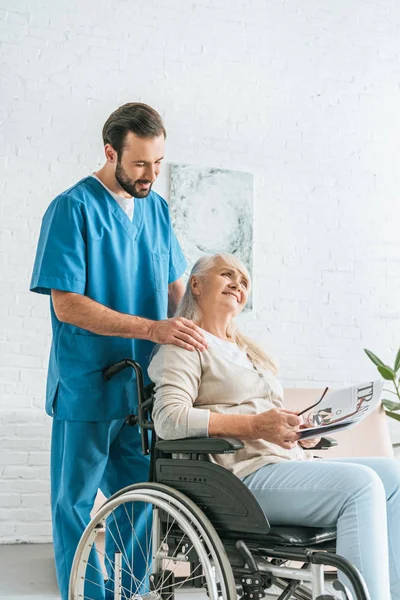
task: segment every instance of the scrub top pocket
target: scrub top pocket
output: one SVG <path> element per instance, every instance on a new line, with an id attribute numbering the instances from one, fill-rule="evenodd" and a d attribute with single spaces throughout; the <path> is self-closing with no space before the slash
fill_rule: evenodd
<path id="1" fill-rule="evenodd" d="M 105 336 L 85 335 L 63 332 L 62 339 L 59 348 L 59 360 L 61 380 L 68 388 L 79 390 L 88 390 L 101 389 L 105 383 L 102 372 L 105 367 L 131 355 L 131 344 L 129 339 L 117 338 Z M 127 377 L 115 377 L 115 383 L 124 384 Z"/>
<path id="2" fill-rule="evenodd" d="M 103 376 L 103 369 L 108 366 L 127 357 L 133 356 L 132 340 L 128 339 L 103 336 L 88 335 L 63 331 L 58 352 L 59 364 L 59 383 L 57 399 L 54 405 L 54 418 L 59 419 L 90 421 L 111 420 L 117 418 L 122 418 L 134 412 L 137 402 L 134 384 L 128 389 L 125 385 L 132 377 L 131 369 L 126 369 L 107 382 Z"/>
<path id="3" fill-rule="evenodd" d="M 156 253 L 152 252 L 152 258 L 153 276 L 155 288 L 157 291 L 164 292 L 168 291 L 169 262 L 169 253 Z"/>

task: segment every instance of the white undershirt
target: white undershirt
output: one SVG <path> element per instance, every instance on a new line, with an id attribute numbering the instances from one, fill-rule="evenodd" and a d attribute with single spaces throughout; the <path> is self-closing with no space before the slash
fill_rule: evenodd
<path id="1" fill-rule="evenodd" d="M 203 329 L 201 329 L 206 340 L 209 346 L 211 346 L 216 349 L 222 354 L 224 358 L 240 366 L 252 369 L 254 369 L 254 365 L 250 360 L 245 352 L 237 346 L 237 344 L 222 339 L 214 335 Z"/>
<path id="2" fill-rule="evenodd" d="M 131 221 L 133 220 L 134 208 L 134 197 L 127 198 L 120 196 L 116 194 L 112 191 L 94 174 L 90 175 L 101 183 L 101 184 L 116 201 L 122 209 L 127 215 Z"/>

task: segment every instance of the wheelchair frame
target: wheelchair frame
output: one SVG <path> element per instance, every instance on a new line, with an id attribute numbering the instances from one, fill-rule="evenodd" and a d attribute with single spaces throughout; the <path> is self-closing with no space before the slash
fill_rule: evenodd
<path id="1" fill-rule="evenodd" d="M 131 486 L 120 491 L 107 501 L 103 509 L 111 502 L 142 487 L 160 494 L 169 493 L 182 508 L 187 503 L 205 527 L 209 527 L 210 539 L 215 539 L 215 532 L 229 560 L 229 566 L 225 563 L 227 582 L 233 576 L 236 584 L 241 591 L 241 600 L 252 600 L 264 598 L 266 590 L 275 584 L 281 591 L 277 600 L 333 600 L 337 598 L 349 599 L 346 589 L 337 579 L 333 585 L 340 596 L 331 595 L 325 591 L 324 565 L 333 567 L 344 574 L 353 587 L 355 600 L 371 600 L 362 576 L 354 566 L 335 552 L 336 530 L 307 527 L 277 527 L 271 526 L 255 498 L 243 483 L 229 471 L 207 460 L 207 454 L 232 453 L 243 447 L 242 441 L 230 438 L 193 438 L 171 441 L 157 440 L 151 416 L 154 385 L 144 386 L 140 364 L 131 359 L 127 358 L 103 370 L 107 380 L 126 368 L 131 368 L 135 370 L 138 401 L 138 415 L 131 415 L 126 419 L 129 425 L 140 427 L 143 454 L 150 455 L 150 483 Z M 70 600 L 76 600 L 71 590 L 79 570 L 78 547 L 71 575 Z M 221 596 L 225 600 L 233 600 L 234 593 L 229 592 L 229 582 Z M 302 565 L 296 566 L 287 565 L 293 561 Z M 170 538 L 172 546 L 175 542 L 171 531 Z M 92 521 L 84 535 L 94 526 Z M 163 512 L 156 512 L 161 521 Z M 311 584 L 311 590 L 303 584 Z M 220 557 L 224 553 L 219 549 Z"/>

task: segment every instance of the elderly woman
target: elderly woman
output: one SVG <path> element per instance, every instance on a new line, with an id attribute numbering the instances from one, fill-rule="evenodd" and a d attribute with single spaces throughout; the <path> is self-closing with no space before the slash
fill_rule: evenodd
<path id="1" fill-rule="evenodd" d="M 283 389 L 277 378 L 275 362 L 258 346 L 239 332 L 233 319 L 244 309 L 250 289 L 250 277 L 245 267 L 232 255 L 220 254 L 199 259 L 194 266 L 177 315 L 192 320 L 203 332 L 208 345 L 202 352 L 171 345 L 161 345 L 151 361 L 149 375 L 156 385 L 153 417 L 157 434 L 166 440 L 200 436 L 229 436 L 241 439 L 245 447 L 234 454 L 211 456 L 213 460 L 236 474 L 252 492 L 273 525 L 291 525 L 323 527 L 337 526 L 337 552 L 352 562 L 362 573 L 366 581 L 372 600 L 400 600 L 400 464 L 389 458 L 314 460 L 305 446 L 312 447 L 313 441 L 297 442 L 301 420 L 296 414 L 282 409 Z"/>

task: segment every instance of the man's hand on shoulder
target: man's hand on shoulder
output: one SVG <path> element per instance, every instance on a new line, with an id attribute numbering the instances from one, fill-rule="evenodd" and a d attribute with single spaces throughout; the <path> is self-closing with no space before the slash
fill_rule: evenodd
<path id="1" fill-rule="evenodd" d="M 150 324 L 150 331 L 148 339 L 158 344 L 172 344 L 191 351 L 198 349 L 202 351 L 207 348 L 207 343 L 200 328 L 191 321 L 182 317 L 173 318 L 159 321 L 152 321 Z"/>
<path id="2" fill-rule="evenodd" d="M 96 334 L 129 338 L 146 339 L 158 344 L 172 344 L 191 351 L 195 349 L 202 351 L 207 348 L 207 343 L 200 328 L 190 320 L 180 317 L 158 321 L 154 321 L 132 315 L 121 313 L 100 304 L 86 296 L 74 293 L 57 290 L 52 290 L 53 303 L 57 318 L 61 321 L 83 328 Z"/>

